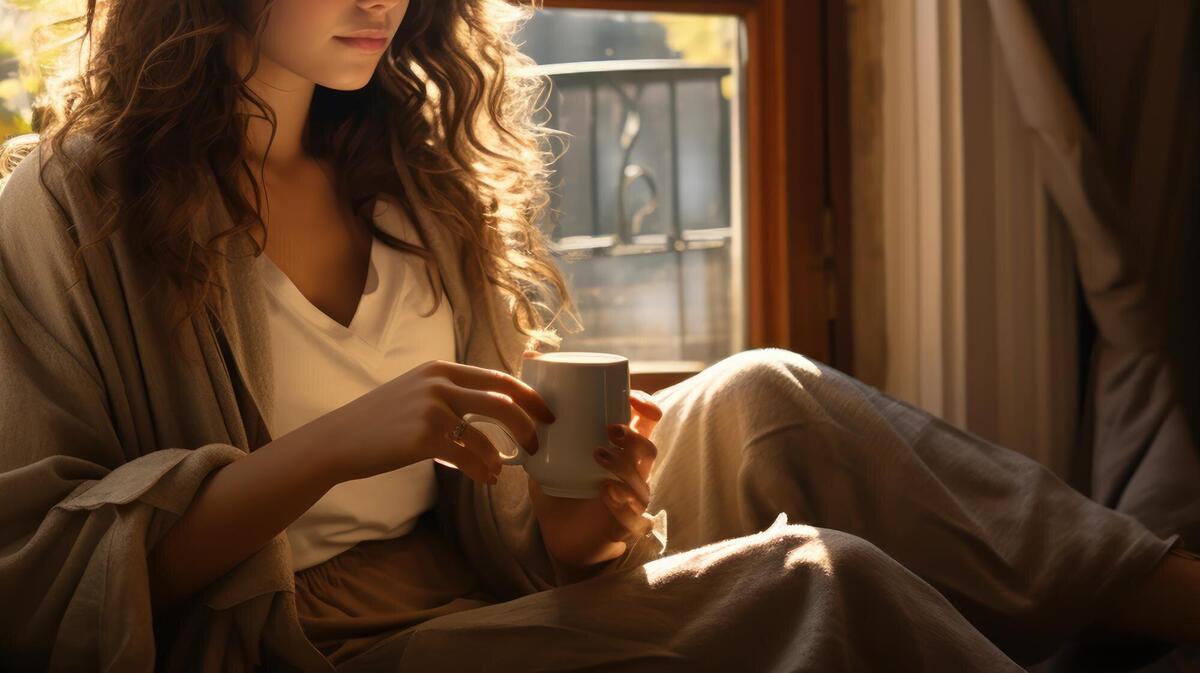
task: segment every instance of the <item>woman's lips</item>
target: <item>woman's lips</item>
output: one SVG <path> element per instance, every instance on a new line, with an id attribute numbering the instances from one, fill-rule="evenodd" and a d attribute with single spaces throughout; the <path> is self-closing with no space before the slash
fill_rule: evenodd
<path id="1" fill-rule="evenodd" d="M 387 39 L 383 38 L 352 38 L 337 36 L 334 39 L 347 46 L 366 52 L 377 52 L 381 51 L 386 47 Z"/>

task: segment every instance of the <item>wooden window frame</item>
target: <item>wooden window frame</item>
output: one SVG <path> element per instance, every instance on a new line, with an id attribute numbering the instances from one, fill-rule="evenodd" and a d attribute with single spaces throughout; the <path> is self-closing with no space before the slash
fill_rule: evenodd
<path id="1" fill-rule="evenodd" d="M 746 227 L 747 347 L 782 347 L 851 372 L 849 193 L 845 15 L 845 0 L 540 0 L 539 7 L 552 8 L 731 14 L 744 21 L 746 41 Z M 694 375 L 694 370 L 632 373 L 632 387 L 652 392 Z"/>

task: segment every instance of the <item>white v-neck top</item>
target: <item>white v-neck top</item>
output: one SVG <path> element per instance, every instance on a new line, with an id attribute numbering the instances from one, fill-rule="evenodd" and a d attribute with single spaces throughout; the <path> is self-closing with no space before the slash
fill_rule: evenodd
<path id="1" fill-rule="evenodd" d="M 267 290 L 275 392 L 274 418 L 268 430 L 277 438 L 365 394 L 423 362 L 434 359 L 455 360 L 455 340 L 451 308 L 445 294 L 436 312 L 425 318 L 434 300 L 420 259 L 373 239 L 365 291 L 349 325 L 343 326 L 312 304 L 264 252 L 255 261 Z M 286 529 L 295 571 L 314 566 L 362 541 L 400 537 L 411 531 L 419 515 L 434 506 L 436 495 L 433 460 L 425 460 L 391 472 L 336 485 Z M 382 196 L 376 203 L 375 219 L 379 227 L 404 241 L 421 244 L 399 205 Z"/>

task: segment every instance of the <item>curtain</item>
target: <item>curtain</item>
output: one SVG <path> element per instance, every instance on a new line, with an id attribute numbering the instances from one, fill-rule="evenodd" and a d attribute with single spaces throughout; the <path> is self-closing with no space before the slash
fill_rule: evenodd
<path id="1" fill-rule="evenodd" d="M 1195 3 L 1184 0 L 1131 3 L 1076 1 L 1041 4 L 1048 25 L 1057 23 L 1061 68 L 1043 38 L 1029 5 L 1009 0 L 990 0 L 990 7 L 1023 118 L 1036 133 L 1038 167 L 1044 170 L 1051 195 L 1064 213 L 1073 240 L 1084 296 L 1096 326 L 1083 434 L 1091 439 L 1091 495 L 1105 504 L 1138 517 L 1161 535 L 1182 533 L 1187 547 L 1200 548 L 1200 455 L 1192 426 L 1196 406 L 1180 391 L 1196 379 L 1197 371 L 1174 371 L 1187 363 L 1172 352 L 1172 306 L 1195 292 L 1182 286 L 1180 246 L 1194 240 L 1184 223 L 1194 222 L 1197 198 L 1198 123 Z M 1068 89 L 1062 70 L 1071 73 L 1076 92 Z"/>
<path id="2" fill-rule="evenodd" d="M 1098 1 L 1092 0 L 989 0 L 989 6 L 1023 119 L 1036 134 L 1037 160 L 1051 195 L 1063 213 L 1075 248 L 1080 285 L 1095 328 L 1080 431 L 1091 498 L 1135 517 L 1162 536 L 1181 534 L 1184 548 L 1200 549 L 1200 466 L 1198 397 L 1197 269 L 1200 219 L 1200 12 L 1191 0 Z M 1162 659 L 1163 647 L 1130 648 L 1129 659 L 1079 649 L 1051 670 L 1132 670 L 1143 665 L 1158 666 L 1154 670 L 1200 670 L 1198 653 L 1177 651 Z"/>

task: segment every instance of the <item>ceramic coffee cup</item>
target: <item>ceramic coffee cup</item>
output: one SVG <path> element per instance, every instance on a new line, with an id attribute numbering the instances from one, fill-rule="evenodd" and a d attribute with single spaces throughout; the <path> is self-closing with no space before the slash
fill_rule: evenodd
<path id="1" fill-rule="evenodd" d="M 599 496 L 602 483 L 616 476 L 593 459 L 593 448 L 600 445 L 614 446 L 607 437 L 607 426 L 616 423 L 628 424 L 631 420 L 629 362 L 625 356 L 599 352 L 570 351 L 547 353 L 523 361 L 520 378 L 538 392 L 555 416 L 555 423 L 547 425 L 535 420 L 539 450 L 530 456 L 502 422 L 480 414 L 468 413 L 463 418 L 486 435 L 499 452 L 504 463 L 523 466 L 546 494 L 559 497 L 594 498 Z"/>

